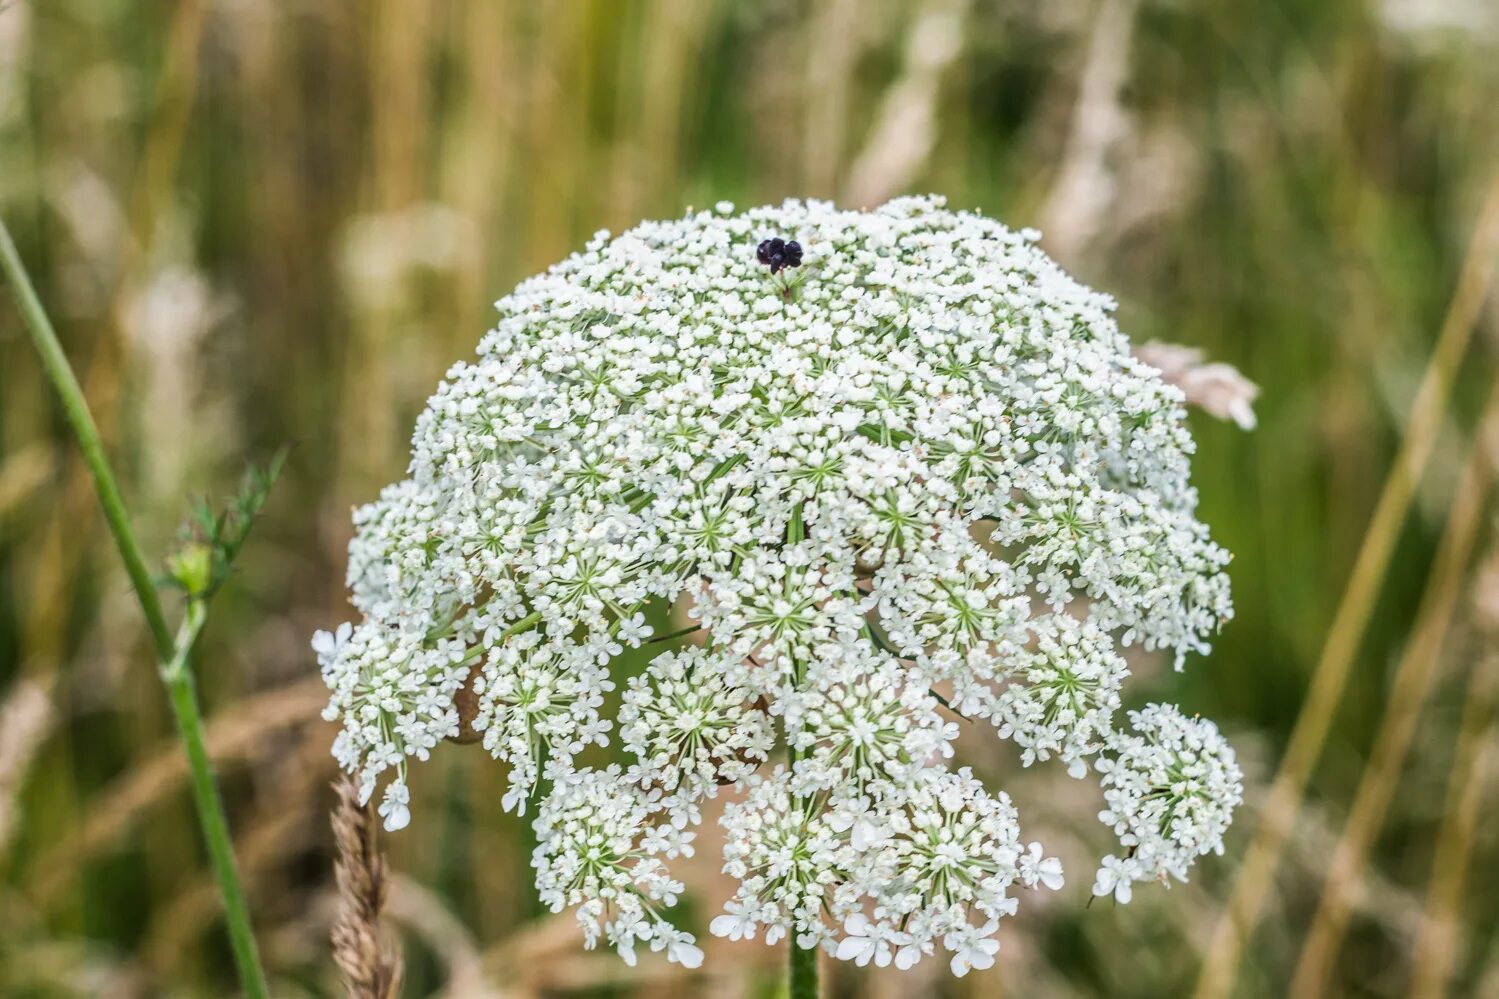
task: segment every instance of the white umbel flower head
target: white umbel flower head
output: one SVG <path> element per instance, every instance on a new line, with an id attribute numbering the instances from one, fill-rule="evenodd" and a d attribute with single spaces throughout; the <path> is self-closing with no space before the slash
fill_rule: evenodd
<path id="1" fill-rule="evenodd" d="M 958 736 L 958 723 L 943 716 L 938 698 L 916 672 L 906 669 L 892 656 L 867 646 L 826 650 L 818 660 L 817 678 L 786 700 L 786 727 L 798 756 L 791 779 L 799 794 L 830 790 L 849 781 L 862 786 L 874 781 L 890 781 L 907 785 L 931 774 L 932 762 L 953 756 L 952 743 Z"/>
<path id="2" fill-rule="evenodd" d="M 653 950 L 676 949 L 682 957 L 693 941 L 663 918 L 661 912 L 675 903 L 684 887 L 668 875 L 661 856 L 691 855 L 691 835 L 668 827 L 650 828 L 649 819 L 654 812 L 648 797 L 624 782 L 618 767 L 602 771 L 584 769 L 561 779 L 542 807 L 535 824 L 539 842 L 533 858 L 541 901 L 557 913 L 573 905 L 590 949 L 603 934 L 629 964 L 635 964 L 635 943 L 648 942 Z"/>
<path id="3" fill-rule="evenodd" d="M 696 648 L 657 656 L 642 675 L 630 679 L 618 717 L 624 747 L 641 761 L 634 774 L 642 787 L 658 787 L 669 795 L 667 809 L 679 824 L 697 820 L 696 803 L 704 797 L 714 797 L 720 784 L 732 784 L 748 776 L 767 759 L 775 739 L 769 717 L 748 699 L 746 692 L 727 683 L 730 667 L 721 657 Z"/>
<path id="4" fill-rule="evenodd" d="M 1098 752 L 1112 731 L 1112 717 L 1120 702 L 1119 690 L 1128 670 L 1108 636 L 1092 625 L 1059 613 L 1034 628 L 1035 649 L 1022 659 L 992 711 L 1002 735 L 1022 747 L 1022 761 L 1027 766 L 1055 755 L 1069 765 L 1069 774 L 1080 779 L 1087 774 L 1086 758 Z"/>
<path id="5" fill-rule="evenodd" d="M 681 891 L 665 863 L 688 850 L 703 800 L 734 784 L 723 818 L 725 868 L 739 887 L 710 928 L 717 936 L 791 938 L 853 962 L 908 967 L 942 950 L 954 973 L 991 966 L 1021 890 L 1062 887 L 1061 865 L 1022 837 L 1014 804 L 950 762 L 961 731 L 1013 739 L 1026 765 L 1097 763 L 1109 800 L 1105 817 L 1131 852 L 1106 859 L 1098 882 L 1122 898 L 1136 880 L 1175 875 L 1218 840 L 1239 794 L 1238 774 L 1215 729 L 1156 707 L 1134 717 L 1135 736 L 1115 733 L 1126 646 L 1169 650 L 1179 668 L 1230 615 L 1225 553 L 1196 518 L 1181 392 L 1133 357 L 1106 298 L 1072 281 L 1036 248 L 1035 236 L 916 197 L 862 213 L 801 201 L 734 214 L 730 206 L 607 236 L 506 296 L 475 360 L 455 365 L 418 421 L 408 477 L 356 513 L 348 579 L 362 622 L 313 640 L 341 733 L 334 752 L 370 797 L 379 787 L 388 828 L 413 822 L 408 766 L 469 726 L 510 770 L 505 809 L 536 808 L 538 890 L 552 908 L 576 907 L 589 944 L 603 936 L 629 961 L 641 943 L 687 965 L 702 960 L 692 935 L 664 915 Z M 651 631 L 673 602 L 689 606 L 700 649 Z M 605 745 L 632 758 L 605 771 L 579 767 L 579 753 Z M 639 675 L 622 675 L 621 655 L 650 641 L 656 654 Z"/>
<path id="6" fill-rule="evenodd" d="M 1186 718 L 1175 706 L 1155 704 L 1129 714 L 1134 733 L 1114 733 L 1110 747 L 1112 755 L 1098 761 L 1107 806 L 1099 818 L 1114 831 L 1128 854 L 1123 858 L 1105 857 L 1093 888 L 1097 895 L 1113 894 L 1119 901 L 1129 901 L 1133 881 L 1186 879 L 1189 868 L 1201 854 L 1224 851 L 1222 838 L 1235 808 L 1242 800 L 1242 776 L 1232 749 L 1211 721 Z"/>

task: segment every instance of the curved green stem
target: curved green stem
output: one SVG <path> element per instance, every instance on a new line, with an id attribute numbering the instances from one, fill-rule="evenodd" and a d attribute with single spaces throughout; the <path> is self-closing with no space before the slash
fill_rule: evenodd
<path id="1" fill-rule="evenodd" d="M 141 548 L 131 528 L 123 501 L 103 449 L 102 441 L 77 380 L 37 294 L 6 226 L 0 221 L 0 265 L 15 294 L 22 317 L 47 374 L 57 392 L 95 485 L 108 524 L 151 632 L 160 660 L 169 661 L 173 651 L 172 637 Z"/>
<path id="2" fill-rule="evenodd" d="M 142 549 L 134 533 L 117 484 L 104 452 L 103 444 L 79 384 L 5 225 L 0 221 L 0 267 L 13 288 L 23 320 L 49 378 L 57 392 L 93 480 L 106 520 L 125 566 L 155 644 L 161 676 L 186 750 L 199 822 L 224 906 L 225 920 L 243 990 L 248 999 L 267 999 L 268 990 L 259 959 L 246 903 L 234 861 L 231 837 L 205 743 L 203 723 L 189 658 L 207 617 L 202 600 L 190 600 L 185 618 L 175 639 L 170 631 Z"/>

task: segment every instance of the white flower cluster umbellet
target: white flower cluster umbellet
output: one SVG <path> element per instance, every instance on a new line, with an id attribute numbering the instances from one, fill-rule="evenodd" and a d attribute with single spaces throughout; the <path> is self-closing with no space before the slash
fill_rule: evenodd
<path id="1" fill-rule="evenodd" d="M 1098 760 L 1107 807 L 1099 818 L 1112 828 L 1128 851 L 1126 858 L 1105 857 L 1093 888 L 1096 895 L 1113 894 L 1121 903 L 1130 901 L 1133 882 L 1172 877 L 1184 880 L 1197 857 L 1209 851 L 1222 852 L 1222 837 L 1242 796 L 1242 780 L 1231 749 L 1211 721 L 1185 718 L 1175 706 L 1155 704 L 1129 714 L 1134 733 L 1117 735 L 1110 745 L 1112 756 Z"/>
<path id="2" fill-rule="evenodd" d="M 704 801 L 726 787 L 724 869 L 739 886 L 710 928 L 720 936 L 795 940 L 850 961 L 907 967 L 943 949 L 955 974 L 993 964 L 998 922 L 1016 910 L 1018 889 L 1062 886 L 1060 863 L 1022 836 L 1012 801 L 951 762 L 959 734 L 979 724 L 1016 743 L 1024 766 L 1055 759 L 1077 778 L 1096 768 L 1122 856 L 1105 857 L 1094 890 L 1127 901 L 1133 882 L 1184 876 L 1196 856 L 1217 848 L 1242 786 L 1232 752 L 1213 726 L 1152 705 L 1118 728 L 1126 646 L 1170 650 L 1178 667 L 1230 616 L 1225 553 L 1195 518 L 1181 393 L 1132 356 L 1106 298 L 1071 281 L 1024 234 L 932 199 L 901 199 L 869 213 L 801 201 L 735 214 L 731 205 L 607 236 L 507 296 L 475 362 L 456 365 L 417 423 L 409 476 L 357 513 L 348 577 L 362 621 L 313 640 L 341 731 L 334 752 L 368 797 L 385 783 L 380 811 L 391 830 L 409 823 L 408 763 L 470 727 L 510 770 L 505 809 L 535 809 L 537 889 L 554 911 L 575 906 L 590 946 L 601 935 L 631 962 L 638 944 L 696 966 L 702 951 L 666 914 L 683 890 L 665 863 L 689 852 Z M 772 236 L 798 242 L 802 256 L 772 270 L 756 259 L 756 245 Z M 600 770 L 579 754 L 615 739 L 633 762 Z M 649 624 L 675 604 L 697 627 L 655 638 Z"/>

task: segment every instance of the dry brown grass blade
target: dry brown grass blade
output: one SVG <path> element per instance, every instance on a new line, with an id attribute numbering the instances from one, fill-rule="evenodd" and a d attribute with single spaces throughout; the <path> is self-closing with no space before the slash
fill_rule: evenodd
<path id="1" fill-rule="evenodd" d="M 1499 675 L 1499 660 L 1490 658 L 1473 670 L 1467 691 L 1442 823 L 1433 851 L 1433 867 L 1424 911 L 1415 945 L 1411 992 L 1412 999 L 1436 999 L 1448 993 L 1463 933 L 1462 904 L 1486 792 L 1491 788 L 1499 758 L 1498 745 L 1488 736 L 1495 716 L 1496 679 Z"/>
<path id="2" fill-rule="evenodd" d="M 1341 835 L 1328 864 L 1324 890 L 1290 985 L 1292 999 L 1311 999 L 1328 994 L 1329 978 L 1349 921 L 1351 906 L 1374 840 L 1385 819 L 1432 682 L 1461 593 L 1465 575 L 1493 486 L 1493 461 L 1499 441 L 1499 391 L 1494 392 L 1453 499 L 1449 516 L 1409 640 L 1397 667 L 1383 719 Z"/>
<path id="3" fill-rule="evenodd" d="M 139 815 L 184 785 L 189 775 L 180 745 L 174 739 L 149 758 L 131 769 L 95 802 L 91 804 L 83 824 L 40 857 L 33 869 L 30 894 L 43 908 L 53 901 L 92 855 L 113 842 Z M 253 752 L 275 730 L 303 725 L 319 717 L 326 700 L 326 689 L 319 678 L 309 678 L 251 698 L 207 722 L 207 751 L 217 767 Z"/>
<path id="4" fill-rule="evenodd" d="M 1049 195 L 1039 214 L 1048 250 L 1064 262 L 1076 262 L 1099 232 L 1114 207 L 1118 187 L 1111 156 L 1132 125 L 1121 98 L 1128 76 L 1139 0 L 1106 0 L 1095 18 L 1079 83 L 1063 162 Z"/>
<path id="5" fill-rule="evenodd" d="M 1473 588 L 1474 619 L 1486 653 L 1468 676 L 1457 740 L 1449 773 L 1441 824 L 1432 853 L 1432 868 L 1414 949 L 1411 993 L 1412 999 L 1435 999 L 1448 993 L 1464 934 L 1463 905 L 1479 823 L 1499 762 L 1499 744 L 1491 737 L 1499 688 L 1499 583 L 1499 550 L 1494 550 L 1475 577 Z"/>
<path id="6" fill-rule="evenodd" d="M 331 933 L 334 960 L 342 972 L 349 999 L 395 999 L 399 994 L 404 970 L 398 953 L 381 936 L 380 917 L 385 905 L 388 885 L 383 858 L 379 851 L 377 827 L 371 807 L 359 803 L 357 786 L 346 775 L 333 785 L 339 798 L 331 816 L 338 857 L 334 867 L 338 893 L 338 911 Z"/>
<path id="7" fill-rule="evenodd" d="M 392 919 L 403 925 L 437 955 L 446 968 L 447 982 L 439 994 L 457 999 L 488 999 L 506 994 L 490 986 L 485 979 L 481 953 L 468 928 L 446 905 L 438 895 L 410 878 L 393 875 L 388 877 L 389 895 L 387 910 Z"/>
<path id="8" fill-rule="evenodd" d="M 1261 822 L 1239 868 L 1226 909 L 1220 917 L 1194 992 L 1197 999 L 1219 999 L 1229 993 L 1246 938 L 1257 924 L 1313 767 L 1319 758 L 1335 716 L 1419 478 L 1430 457 L 1445 416 L 1452 385 L 1488 293 L 1499 248 L 1499 177 L 1494 178 L 1474 232 L 1457 286 L 1436 345 L 1417 392 L 1402 445 L 1385 482 L 1278 771 L 1270 790 Z"/>
<path id="9" fill-rule="evenodd" d="M 7 457 L 0 465 L 0 521 L 4 520 L 12 510 L 43 485 L 54 471 L 54 456 L 50 447 L 38 444 L 18 451 Z"/>
<path id="10" fill-rule="evenodd" d="M 807 99 L 804 104 L 801 141 L 803 194 L 812 195 L 831 195 L 844 154 L 843 145 L 849 113 L 853 74 L 867 35 L 861 29 L 861 20 L 870 16 L 869 10 L 855 0 L 824 0 L 810 11 L 806 31 L 808 38 L 805 74 Z"/>

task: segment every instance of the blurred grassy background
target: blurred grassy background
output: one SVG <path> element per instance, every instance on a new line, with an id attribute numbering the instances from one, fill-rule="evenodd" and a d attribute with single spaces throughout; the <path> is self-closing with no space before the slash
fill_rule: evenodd
<path id="1" fill-rule="evenodd" d="M 0 211 L 16 232 L 107 436 L 148 548 L 165 549 L 192 494 L 226 492 L 246 460 L 297 445 L 236 580 L 218 601 L 198 664 L 213 744 L 262 943 L 281 995 L 331 995 L 328 729 L 307 637 L 348 616 L 341 583 L 350 508 L 402 473 L 412 420 L 449 364 L 470 354 L 502 292 L 607 229 L 729 199 L 744 205 L 808 195 L 870 206 L 898 193 L 934 191 L 1017 225 L 1037 225 L 1064 266 L 1118 297 L 1131 335 L 1199 346 L 1264 386 L 1252 435 L 1194 412 L 1204 518 L 1232 552 L 1237 615 L 1213 654 L 1180 675 L 1144 661 L 1132 697 L 1166 697 L 1219 720 L 1238 746 L 1252 786 L 1226 858 L 1205 860 L 1191 884 L 1085 910 L 1097 803 L 1051 773 L 1015 775 L 1012 756 L 977 759 L 1070 865 L 1069 887 L 1010 921 L 997 969 L 954 983 L 936 961 L 908 978 L 836 969 L 830 995 L 1189 995 L 1407 422 L 1499 162 L 1499 12 L 1489 0 L 1276 0 L 1262 5 L 1160 0 L 816 0 L 498 3 L 14 0 L 0 7 Z M 222 995 L 234 983 L 169 721 L 133 603 L 58 412 L 7 300 L 0 329 L 0 996 Z M 1240 996 L 1284 995 L 1318 902 L 1328 858 L 1385 724 L 1416 722 L 1411 750 L 1385 763 L 1400 784 L 1370 825 L 1371 860 L 1354 871 L 1350 930 L 1333 948 L 1333 995 L 1411 995 L 1413 969 L 1442 946 L 1452 995 L 1499 995 L 1498 734 L 1492 725 L 1499 596 L 1484 500 L 1493 468 L 1474 430 L 1494 376 L 1499 307 L 1487 301 L 1462 365 L 1333 725 L 1235 987 Z M 417 780 L 419 822 L 390 843 L 410 995 L 772 995 L 780 955 L 751 945 L 720 946 L 697 977 L 580 952 L 574 929 L 535 911 L 520 825 L 499 812 L 503 770 L 474 749 L 445 747 Z M 1444 573 L 1458 610 L 1416 634 L 1434 652 L 1431 692 L 1391 687 L 1465 463 L 1475 454 L 1482 530 Z M 688 902 L 700 928 L 724 895 L 706 831 Z"/>

